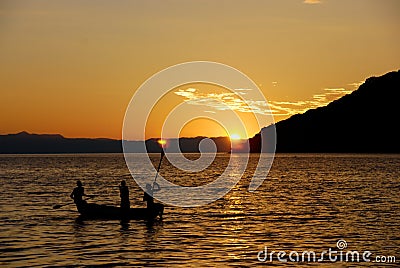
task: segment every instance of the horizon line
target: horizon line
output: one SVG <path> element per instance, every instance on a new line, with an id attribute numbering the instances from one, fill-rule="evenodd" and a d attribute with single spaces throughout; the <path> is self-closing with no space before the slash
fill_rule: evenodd
<path id="1" fill-rule="evenodd" d="M 214 139 L 219 138 L 225 138 L 230 139 L 230 137 L 228 136 L 212 136 L 214 137 L 200 135 L 198 136 L 194 136 L 188 137 L 188 136 L 168 138 L 154 137 L 148 138 L 144 140 L 135 139 L 129 140 L 124 140 L 121 138 L 116 138 L 94 137 L 67 137 L 60 133 L 35 133 L 29 132 L 24 130 L 16 133 L 12 133 L 0 134 L 0 136 L 16 135 L 23 134 L 29 135 L 48 136 L 61 136 L 62 138 L 69 139 L 100 139 L 107 140 L 124 141 L 128 141 L 132 142 L 137 141 L 137 142 L 151 140 L 158 140 L 162 139 L 165 140 L 180 139 L 184 139 L 205 138 Z M 249 138 L 242 138 L 237 140 L 247 140 L 251 138 L 253 138 L 251 137 Z M 256 135 L 259 133 L 257 133 L 252 137 Z"/>

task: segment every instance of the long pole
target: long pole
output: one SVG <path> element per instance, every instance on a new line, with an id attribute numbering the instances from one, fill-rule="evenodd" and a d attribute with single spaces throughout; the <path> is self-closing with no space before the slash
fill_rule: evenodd
<path id="1" fill-rule="evenodd" d="M 164 154 L 165 154 L 163 148 L 161 148 L 161 154 L 160 161 L 158 166 L 156 175 L 154 181 L 153 186 L 156 182 L 156 178 L 157 180 L 158 175 L 161 165 Z"/>

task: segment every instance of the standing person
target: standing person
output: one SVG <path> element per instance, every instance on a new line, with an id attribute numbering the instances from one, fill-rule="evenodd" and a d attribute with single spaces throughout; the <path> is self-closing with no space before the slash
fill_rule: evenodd
<path id="1" fill-rule="evenodd" d="M 154 206 L 154 201 L 153 194 L 161 189 L 159 185 L 155 182 L 154 181 L 153 188 L 150 184 L 146 184 L 146 191 L 144 192 L 143 201 L 146 201 L 147 203 L 147 207 L 148 209 L 152 209 Z"/>
<path id="2" fill-rule="evenodd" d="M 129 194 L 129 190 L 126 184 L 125 180 L 122 180 L 120 186 L 119 186 L 121 202 L 120 205 L 121 209 L 128 210 L 130 207 Z"/>
<path id="3" fill-rule="evenodd" d="M 84 192 L 84 187 L 82 186 L 82 182 L 79 180 L 77 180 L 76 185 L 78 186 L 74 188 L 74 189 L 70 195 L 70 196 L 74 201 L 77 207 L 82 205 L 86 204 L 86 201 L 83 200 L 83 196 L 87 196 L 86 195 Z"/>

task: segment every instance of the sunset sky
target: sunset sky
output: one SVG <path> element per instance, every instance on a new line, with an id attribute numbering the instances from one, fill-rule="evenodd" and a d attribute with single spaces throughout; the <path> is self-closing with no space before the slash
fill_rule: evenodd
<path id="1" fill-rule="evenodd" d="M 125 111 L 133 94 L 147 78 L 169 66 L 189 61 L 213 61 L 229 65 L 248 75 L 263 92 L 277 121 L 311 108 L 323 105 L 352 91 L 369 76 L 377 76 L 400 68 L 400 0 L 337 0 L 217 1 L 213 0 L 183 1 L 56 1 L 52 0 L 16 1 L 0 1 L 0 84 L 1 88 L 0 109 L 0 134 L 27 131 L 33 133 L 59 133 L 67 137 L 103 137 L 120 139 Z M 209 93 L 222 94 L 224 90 L 191 86 L 177 88 L 158 104 L 147 127 L 146 139 L 160 134 L 161 118 L 172 108 L 171 103 L 187 102 L 205 115 L 224 112 L 211 102 L 206 104 L 196 103 L 198 95 L 210 97 Z M 182 130 L 181 136 L 194 136 L 199 135 L 216 136 L 225 135 L 223 128 L 206 120 L 188 123 Z M 253 123 L 247 130 L 248 134 L 238 133 L 242 137 L 254 135 L 258 130 Z M 250 115 L 238 109 L 238 114 L 251 123 Z"/>

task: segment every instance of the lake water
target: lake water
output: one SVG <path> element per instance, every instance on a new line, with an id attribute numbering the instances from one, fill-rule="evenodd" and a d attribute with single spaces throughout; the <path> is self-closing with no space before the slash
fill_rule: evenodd
<path id="1" fill-rule="evenodd" d="M 132 220 L 128 222 L 96 220 L 80 221 L 75 207 L 71 205 L 55 210 L 52 205 L 70 202 L 69 195 L 78 179 L 82 180 L 87 194 L 99 194 L 91 202 L 117 205 L 119 201 L 117 186 L 122 178 L 127 180 L 131 193 L 131 206 L 144 206 L 141 191 L 129 174 L 122 155 L 118 154 L 101 154 L 89 155 L 80 154 L 76 155 L 0 155 L 0 267 L 68 266 L 91 267 L 101 266 L 200 267 L 267 265 L 283 266 L 288 264 L 279 260 L 276 253 L 269 260 L 270 252 L 285 251 L 287 260 L 290 252 L 297 251 L 300 255 L 305 251 L 314 251 L 318 257 L 324 251 L 337 250 L 337 240 L 345 240 L 348 246 L 341 251 L 371 252 L 370 262 L 351 263 L 335 262 L 334 266 L 368 266 L 377 265 L 376 258 L 396 256 L 396 263 L 378 264 L 382 267 L 394 267 L 400 265 L 400 155 L 320 155 L 280 154 L 276 156 L 271 171 L 261 187 L 254 193 L 247 192 L 247 188 L 258 159 L 257 155 L 252 155 L 249 162 L 249 168 L 234 189 L 224 197 L 206 206 L 194 208 L 183 208 L 166 206 L 163 220 L 152 223 Z M 212 166 L 202 176 L 189 176 L 174 169 L 166 163 L 162 165 L 161 174 L 183 185 L 198 185 L 209 181 L 223 170 L 231 154 L 218 154 Z M 314 265 L 333 266 L 326 256 L 321 264 L 309 261 L 297 263 L 303 266 Z M 269 256 L 262 262 L 256 257 L 265 258 L 265 246 Z"/>

